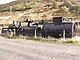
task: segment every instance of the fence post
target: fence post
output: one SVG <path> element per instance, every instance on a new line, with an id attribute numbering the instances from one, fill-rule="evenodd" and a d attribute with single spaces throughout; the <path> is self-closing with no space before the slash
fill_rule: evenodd
<path id="1" fill-rule="evenodd" d="M 65 30 L 63 30 L 63 38 L 65 42 Z"/>
<path id="2" fill-rule="evenodd" d="M 73 23 L 72 26 L 72 37 L 74 34 L 74 22 L 71 23 Z"/>
<path id="3" fill-rule="evenodd" d="M 36 35 L 37 32 L 35 28 L 35 38 L 37 38 L 37 33 Z"/>
<path id="4" fill-rule="evenodd" d="M 2 27 L 0 27 L 0 34 L 2 34 Z"/>
<path id="5" fill-rule="evenodd" d="M 10 6 L 10 14 L 12 14 L 12 6 Z"/>

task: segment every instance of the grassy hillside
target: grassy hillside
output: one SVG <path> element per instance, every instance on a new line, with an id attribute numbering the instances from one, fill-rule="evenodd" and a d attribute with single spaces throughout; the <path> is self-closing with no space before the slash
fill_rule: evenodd
<path id="1" fill-rule="evenodd" d="M 7 3 L 7 4 L 2 4 L 2 5 L 0 5 L 0 11 L 2 12 L 2 11 L 9 11 L 9 9 L 11 5 L 13 8 L 14 11 L 21 10 L 23 11 L 23 10 L 26 10 L 27 8 L 33 8 L 35 6 L 36 3 L 46 4 L 46 3 L 53 3 L 54 6 L 55 6 L 55 3 L 56 3 L 57 6 L 57 2 L 61 3 L 60 2 L 67 3 L 67 5 L 69 4 L 69 5 L 72 4 L 73 5 L 75 4 L 76 6 L 77 3 L 76 0 L 73 1 L 73 0 L 71 0 L 71 2 L 67 0 L 64 1 L 64 0 L 17 0 L 10 3 Z M 77 0 L 77 1 L 80 1 L 80 0 Z M 56 2 L 54 3 L 54 2 Z M 78 4 L 80 4 L 78 3 Z M 66 5 L 65 6 L 66 6 Z"/>
<path id="2" fill-rule="evenodd" d="M 46 20 L 50 19 L 54 16 L 63 16 L 68 17 L 72 16 L 70 17 L 74 16 L 72 17 L 76 16 L 80 16 L 80 2 L 76 2 L 78 1 L 76 0 L 72 1 L 74 0 L 16 0 L 18 1 L 14 1 L 10 3 L 0 5 L 0 22 L 3 23 L 3 21 L 6 21 L 5 24 L 8 20 L 9 22 L 8 23 L 12 21 L 13 20 L 25 20 L 26 18 L 34 20 Z M 11 8 L 12 12 L 10 14 L 9 10 L 10 12 L 10 6 L 12 6 L 12 10 Z M 78 0 L 79 1 L 80 1 L 80 0 Z"/>

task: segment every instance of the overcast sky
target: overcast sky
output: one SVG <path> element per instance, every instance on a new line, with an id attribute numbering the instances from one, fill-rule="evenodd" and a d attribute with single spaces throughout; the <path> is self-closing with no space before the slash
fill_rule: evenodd
<path id="1" fill-rule="evenodd" d="M 16 1 L 14 0 L 0 0 L 0 4 L 3 4 L 11 2 L 12 1 Z"/>

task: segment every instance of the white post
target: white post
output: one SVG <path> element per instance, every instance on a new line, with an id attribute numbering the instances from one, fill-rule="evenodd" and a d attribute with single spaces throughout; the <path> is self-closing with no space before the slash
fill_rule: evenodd
<path id="1" fill-rule="evenodd" d="M 10 14 L 12 14 L 12 6 L 10 6 Z"/>
<path id="2" fill-rule="evenodd" d="M 37 37 L 36 30 L 35 28 L 35 39 Z"/>
<path id="3" fill-rule="evenodd" d="M 63 38 L 65 42 L 65 30 L 63 30 Z"/>
<path id="4" fill-rule="evenodd" d="M 0 34 L 2 34 L 2 27 L 0 27 Z"/>
<path id="5" fill-rule="evenodd" d="M 74 23 L 73 21 L 72 28 L 72 37 L 74 33 Z"/>

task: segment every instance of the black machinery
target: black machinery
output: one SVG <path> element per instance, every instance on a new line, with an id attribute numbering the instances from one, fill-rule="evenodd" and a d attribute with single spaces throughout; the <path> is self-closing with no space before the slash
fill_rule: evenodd
<path id="1" fill-rule="evenodd" d="M 65 29 L 65 37 L 72 37 L 74 35 L 75 29 L 75 24 L 72 22 L 63 22 L 64 18 L 63 20 L 63 17 L 54 17 L 53 20 L 53 22 L 49 23 L 43 25 L 42 32 L 42 36 L 44 37 L 48 37 L 49 35 L 53 37 L 63 37 L 64 31 Z"/>
<path id="2" fill-rule="evenodd" d="M 53 18 L 52 22 L 47 22 L 46 24 L 43 20 L 41 23 L 43 24 L 42 28 L 40 27 L 38 27 L 39 22 L 38 24 L 37 22 L 37 26 L 21 26 L 16 27 L 14 24 L 7 29 L 15 29 L 15 33 L 16 35 L 20 35 L 27 36 L 25 35 L 30 36 L 34 36 L 35 34 L 35 29 L 36 31 L 36 36 L 42 37 L 47 38 L 45 37 L 51 36 L 57 38 L 55 37 L 59 38 L 64 36 L 63 35 L 64 31 L 63 33 L 64 29 L 65 31 L 65 37 L 72 37 L 74 35 L 75 29 L 75 23 L 71 22 L 63 22 L 64 18 L 63 20 L 63 17 L 53 17 Z M 34 25 L 36 23 L 32 24 Z M 4 28 L 3 27 L 3 29 L 4 29 Z"/>

